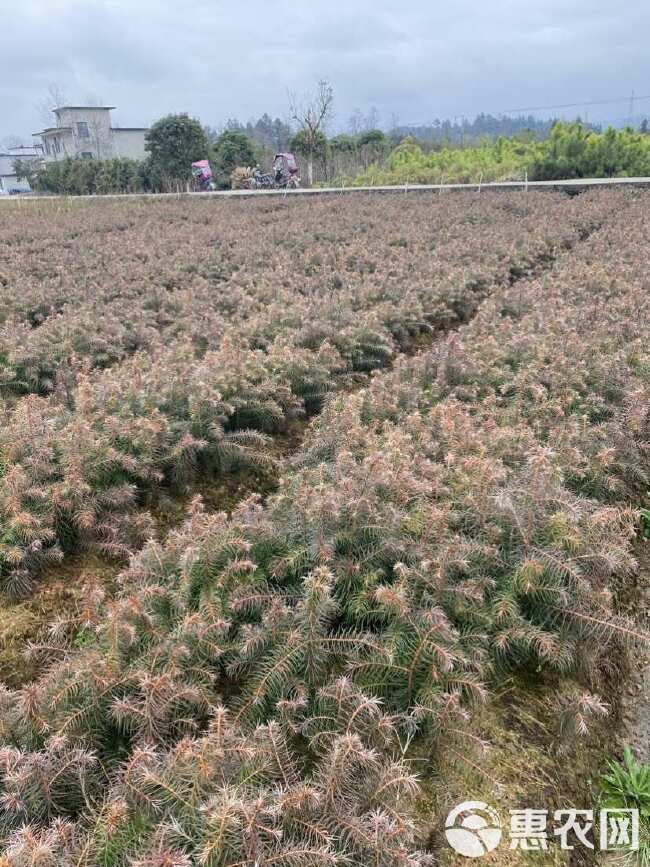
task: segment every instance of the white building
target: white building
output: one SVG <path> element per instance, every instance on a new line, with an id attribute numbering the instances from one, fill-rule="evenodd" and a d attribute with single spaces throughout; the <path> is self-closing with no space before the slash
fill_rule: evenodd
<path id="1" fill-rule="evenodd" d="M 67 157 L 106 159 L 117 157 L 127 157 L 142 160 L 145 156 L 145 136 L 146 128 L 131 128 L 113 127 L 110 114 L 114 107 L 84 106 L 63 106 L 53 110 L 56 120 L 56 125 L 36 133 L 41 138 L 43 145 L 43 158 L 46 163 L 61 160 Z"/>
<path id="2" fill-rule="evenodd" d="M 0 194 L 8 193 L 17 191 L 22 192 L 30 192 L 29 182 L 24 178 L 19 178 L 16 174 L 14 166 L 17 160 L 25 162 L 40 162 L 42 158 L 42 149 L 40 145 L 8 147 L 0 152 Z"/>

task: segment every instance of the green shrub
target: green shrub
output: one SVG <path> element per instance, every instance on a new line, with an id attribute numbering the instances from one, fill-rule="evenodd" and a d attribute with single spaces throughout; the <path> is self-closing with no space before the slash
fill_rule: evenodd
<path id="1" fill-rule="evenodd" d="M 35 181 L 37 190 L 56 194 L 73 195 L 85 195 L 136 192 L 142 188 L 141 174 L 141 164 L 136 160 L 125 158 L 115 158 L 107 160 L 84 159 L 68 157 L 61 161 L 50 163 L 40 170 Z"/>
<path id="2" fill-rule="evenodd" d="M 254 146 L 250 139 L 241 131 L 227 129 L 216 140 L 213 150 L 213 168 L 218 179 L 220 187 L 225 188 L 230 187 L 230 176 L 235 167 L 253 167 L 258 161 Z"/>
<path id="3" fill-rule="evenodd" d="M 354 185 L 383 185 L 413 183 L 469 183 L 520 180 L 527 174 L 531 180 L 551 180 L 590 177 L 646 176 L 650 174 L 650 137 L 629 128 L 622 130 L 608 129 L 602 134 L 587 128 L 580 123 L 558 123 L 554 125 L 548 138 L 541 142 L 520 137 L 508 139 L 500 137 L 494 141 L 487 139 L 477 145 L 468 148 L 448 147 L 427 152 L 411 138 L 405 138 L 382 163 L 377 161 L 382 155 L 378 152 L 374 163 L 354 179 Z"/>
<path id="4" fill-rule="evenodd" d="M 626 810 L 637 809 L 639 814 L 639 850 L 635 853 L 630 853 L 631 864 L 650 865 L 650 764 L 639 765 L 634 758 L 630 749 L 625 747 L 623 762 L 608 762 L 608 771 L 601 777 L 600 788 L 603 807 Z"/>
<path id="5" fill-rule="evenodd" d="M 191 162 L 207 158 L 209 149 L 207 139 L 199 121 L 184 114 L 170 114 L 160 119 L 147 131 L 145 148 L 149 155 L 149 168 L 150 182 L 153 188 L 159 190 L 171 189 L 188 182 L 191 177 Z"/>

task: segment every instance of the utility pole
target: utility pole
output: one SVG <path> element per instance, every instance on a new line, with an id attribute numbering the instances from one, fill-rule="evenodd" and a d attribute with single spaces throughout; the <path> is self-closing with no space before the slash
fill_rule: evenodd
<path id="1" fill-rule="evenodd" d="M 634 125 L 634 114 L 635 92 L 636 91 L 632 90 L 629 107 L 629 124 L 632 128 Z"/>

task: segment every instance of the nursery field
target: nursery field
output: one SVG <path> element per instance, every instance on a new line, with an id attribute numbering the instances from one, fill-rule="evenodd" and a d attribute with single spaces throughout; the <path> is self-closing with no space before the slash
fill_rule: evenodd
<path id="1" fill-rule="evenodd" d="M 640 191 L 599 190 L 572 197 L 550 192 L 358 197 L 353 199 L 30 201 L 0 209 L 0 866 L 127 867 L 350 865 L 388 867 L 461 864 L 445 841 L 444 820 L 454 803 L 480 799 L 499 809 L 594 807 L 598 776 L 625 738 L 625 695 L 647 646 L 641 509 L 648 505 L 650 421 L 650 195 Z M 528 864 L 506 841 L 484 863 Z M 570 864 L 553 840 L 535 863 Z"/>

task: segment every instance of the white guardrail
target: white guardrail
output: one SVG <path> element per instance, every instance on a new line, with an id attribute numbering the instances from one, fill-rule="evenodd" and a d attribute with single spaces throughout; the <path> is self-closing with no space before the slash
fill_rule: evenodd
<path id="1" fill-rule="evenodd" d="M 301 188 L 290 190 L 233 190 L 190 192 L 185 191 L 162 193 L 133 193 L 94 195 L 32 195 L 0 196 L 0 201 L 43 201 L 53 199 L 65 199 L 162 198 L 176 198 L 189 196 L 238 198 L 263 196 L 282 197 L 319 196 L 368 193 L 402 193 L 470 191 L 479 192 L 493 190 L 576 190 L 607 186 L 650 186 L 650 177 L 601 178 L 530 181 L 526 180 L 516 181 L 450 184 L 413 184 L 377 186 L 349 186 Z"/>

